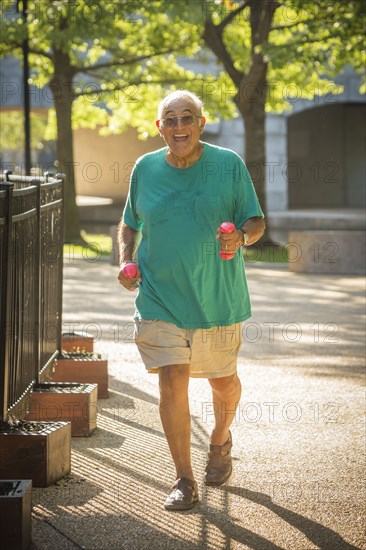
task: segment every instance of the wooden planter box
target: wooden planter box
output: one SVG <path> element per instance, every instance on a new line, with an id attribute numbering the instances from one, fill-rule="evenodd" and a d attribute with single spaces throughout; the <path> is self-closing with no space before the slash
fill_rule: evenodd
<path id="1" fill-rule="evenodd" d="M 91 334 L 86 334 L 75 332 L 70 333 L 62 333 L 62 351 L 71 352 L 94 352 L 94 338 Z"/>
<path id="2" fill-rule="evenodd" d="M 71 354 L 64 354 L 55 361 L 55 371 L 52 377 L 52 381 L 57 382 L 77 382 L 87 384 L 98 384 L 98 398 L 109 398 L 108 385 L 108 360 L 100 358 L 99 354 L 92 354 L 84 356 L 70 353 Z"/>
<path id="3" fill-rule="evenodd" d="M 52 382 L 35 385 L 30 395 L 30 409 L 27 415 L 27 419 L 33 421 L 67 421 L 71 422 L 71 436 L 88 436 L 93 432 L 96 427 L 97 409 L 97 398 L 98 386 L 94 384 Z"/>
<path id="4" fill-rule="evenodd" d="M 0 434 L 0 479 L 32 479 L 33 486 L 45 487 L 59 480 L 71 471 L 71 422 L 35 422 L 21 421 L 18 426 Z"/>
<path id="5" fill-rule="evenodd" d="M 0 521 L 1 543 L 1 548 L 7 549 L 26 550 L 30 547 L 31 542 L 31 538 L 32 480 L 0 480 Z"/>

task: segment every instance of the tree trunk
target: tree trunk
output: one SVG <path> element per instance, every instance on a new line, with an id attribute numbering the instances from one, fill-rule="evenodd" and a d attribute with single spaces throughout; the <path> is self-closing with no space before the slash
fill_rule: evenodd
<path id="1" fill-rule="evenodd" d="M 241 113 L 245 129 L 244 150 L 244 156 L 245 162 L 255 187 L 259 201 L 263 210 L 266 210 L 265 170 L 265 111 L 264 106 L 257 102 L 250 105 L 238 106 Z"/>
<path id="2" fill-rule="evenodd" d="M 265 108 L 267 97 L 267 80 L 268 64 L 262 51 L 262 47 L 267 43 L 268 37 L 277 5 L 274 0 L 248 1 L 250 8 L 251 41 L 252 45 L 251 64 L 248 72 L 242 77 L 238 86 L 238 92 L 234 99 L 243 119 L 245 130 L 245 162 L 250 173 L 263 211 L 267 212 L 266 189 L 266 157 L 265 150 L 266 142 L 265 123 L 266 117 Z M 261 245 L 272 244 L 268 224 L 260 243 Z"/>
<path id="3" fill-rule="evenodd" d="M 254 184 L 263 211 L 266 212 L 265 171 L 266 166 L 265 149 L 265 109 L 267 89 L 267 62 L 263 49 L 267 43 L 274 15 L 279 3 L 275 0 L 247 0 L 234 9 L 218 24 L 214 24 L 210 16 L 206 17 L 203 35 L 204 41 L 222 63 L 236 87 L 237 91 L 234 101 L 243 119 L 245 130 L 245 161 Z M 238 70 L 225 44 L 223 35 L 226 27 L 242 12 L 249 7 L 250 18 L 251 42 L 251 62 L 246 73 Z M 267 227 L 264 235 L 260 241 L 264 244 L 271 243 Z"/>
<path id="4" fill-rule="evenodd" d="M 266 143 L 265 124 L 266 115 L 265 110 L 267 84 L 266 82 L 267 68 L 263 61 L 257 59 L 257 71 L 261 75 L 254 86 L 247 76 L 242 79 L 238 93 L 235 98 L 236 105 L 241 114 L 243 121 L 245 130 L 244 147 L 244 159 L 247 167 L 250 174 L 262 209 L 265 215 L 267 211 L 266 190 L 266 160 L 265 147 Z M 269 228 L 267 224 L 266 230 L 260 241 L 259 245 L 263 246 L 273 244 L 269 234 Z"/>
<path id="5" fill-rule="evenodd" d="M 78 208 L 76 204 L 76 197 L 74 167 L 73 146 L 72 118 L 73 90 L 72 82 L 74 74 L 70 61 L 67 55 L 59 51 L 55 51 L 54 75 L 50 83 L 50 86 L 54 97 L 57 125 L 57 149 L 58 171 L 65 173 L 66 177 L 65 184 L 65 242 L 70 243 L 78 243 L 81 241 L 80 232 L 80 224 Z"/>
<path id="6" fill-rule="evenodd" d="M 242 105 L 237 104 L 243 120 L 245 130 L 244 147 L 244 159 L 247 167 L 250 174 L 262 209 L 265 215 L 267 214 L 266 173 L 266 161 L 265 146 L 266 142 L 265 127 L 265 120 L 266 116 L 265 109 L 265 103 L 259 100 L 251 103 L 244 101 Z M 260 241 L 258 246 L 274 245 L 269 232 L 270 228 L 267 221 L 265 232 Z M 266 85 L 262 90 L 265 96 Z"/>

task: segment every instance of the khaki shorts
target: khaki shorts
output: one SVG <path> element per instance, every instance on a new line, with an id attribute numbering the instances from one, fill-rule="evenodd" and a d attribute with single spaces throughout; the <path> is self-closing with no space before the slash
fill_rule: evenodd
<path id="1" fill-rule="evenodd" d="M 219 378 L 236 373 L 238 352 L 242 343 L 242 323 L 238 323 L 228 326 L 223 326 L 206 329 L 185 329 L 160 320 L 140 320 L 135 322 L 135 342 L 148 372 L 158 372 L 158 368 L 168 365 L 183 364 L 190 364 L 190 377 L 203 378 Z"/>

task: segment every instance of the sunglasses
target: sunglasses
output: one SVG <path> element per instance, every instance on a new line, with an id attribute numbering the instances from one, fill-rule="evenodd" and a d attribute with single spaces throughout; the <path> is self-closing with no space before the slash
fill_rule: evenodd
<path id="1" fill-rule="evenodd" d="M 161 121 L 165 127 L 170 128 L 175 128 L 179 125 L 178 124 L 179 119 L 181 122 L 181 126 L 187 126 L 191 125 L 196 121 L 194 120 L 202 118 L 202 116 L 192 115 L 185 115 L 183 116 L 173 116 L 167 117 L 161 120 Z"/>

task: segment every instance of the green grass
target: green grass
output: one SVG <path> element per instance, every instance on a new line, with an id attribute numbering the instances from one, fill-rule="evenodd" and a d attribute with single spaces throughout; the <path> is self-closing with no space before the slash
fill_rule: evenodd
<path id="1" fill-rule="evenodd" d="M 63 251 L 65 258 L 80 257 L 87 259 L 94 259 L 100 257 L 105 257 L 110 255 L 112 247 L 112 240 L 110 236 L 105 234 L 92 234 L 82 231 L 81 236 L 84 241 L 79 244 L 65 244 Z"/>
<path id="2" fill-rule="evenodd" d="M 262 248 L 248 247 L 244 252 L 244 256 L 245 260 L 248 264 L 251 263 L 263 262 L 268 263 L 288 263 L 288 256 L 289 252 L 287 246 L 274 246 L 267 246 Z"/>

